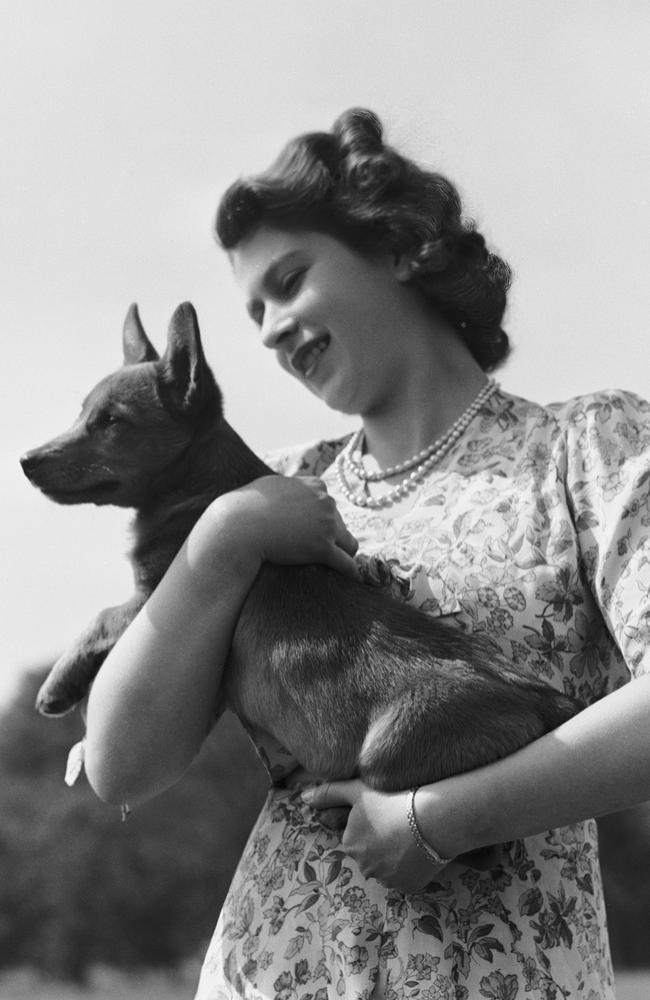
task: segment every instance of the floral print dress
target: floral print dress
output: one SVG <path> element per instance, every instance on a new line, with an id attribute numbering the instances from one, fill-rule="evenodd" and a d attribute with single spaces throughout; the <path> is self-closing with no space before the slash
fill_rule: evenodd
<path id="1" fill-rule="evenodd" d="M 454 615 L 468 631 L 487 633 L 521 671 L 590 703 L 629 681 L 630 675 L 648 670 L 650 638 L 650 405 L 625 392 L 605 392 L 543 407 L 499 391 L 484 406 L 461 441 L 430 474 L 409 511 L 392 518 L 389 508 L 373 512 L 354 506 L 340 495 L 332 462 L 342 442 L 325 443 L 277 458 L 280 472 L 322 475 L 365 556 L 362 564 L 370 575 L 387 562 L 401 597 L 433 615 Z M 281 785 L 294 763 L 262 733 L 254 738 L 275 782 L 242 857 L 204 963 L 196 1000 L 327 1000 L 377 997 L 389 1000 L 612 1000 L 614 993 L 594 820 L 578 823 L 505 845 L 503 864 L 485 873 L 451 862 L 424 891 L 408 896 L 364 877 L 342 849 L 338 835 L 324 828 L 297 792 Z"/>

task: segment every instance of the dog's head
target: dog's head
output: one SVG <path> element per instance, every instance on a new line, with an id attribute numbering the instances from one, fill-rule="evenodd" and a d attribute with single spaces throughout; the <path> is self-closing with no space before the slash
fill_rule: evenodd
<path id="1" fill-rule="evenodd" d="M 100 381 L 84 400 L 80 415 L 69 430 L 21 457 L 21 464 L 30 481 L 54 501 L 68 504 L 91 503 L 135 507 L 155 498 L 157 492 L 168 485 L 169 472 L 187 451 L 201 428 L 219 419 L 222 413 L 222 396 L 204 357 L 196 314 L 190 303 L 184 303 L 176 309 L 169 326 L 166 350 L 161 358 L 145 334 L 135 304 L 129 309 L 123 329 L 124 365 Z"/>

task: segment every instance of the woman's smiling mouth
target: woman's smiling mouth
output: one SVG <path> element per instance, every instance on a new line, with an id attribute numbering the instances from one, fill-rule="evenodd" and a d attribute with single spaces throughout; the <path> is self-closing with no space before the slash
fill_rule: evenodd
<path id="1" fill-rule="evenodd" d="M 331 339 L 329 334 L 324 334 L 311 340 L 297 349 L 290 358 L 290 365 L 293 371 L 304 377 L 310 377 L 313 373 L 323 352 L 327 349 Z"/>

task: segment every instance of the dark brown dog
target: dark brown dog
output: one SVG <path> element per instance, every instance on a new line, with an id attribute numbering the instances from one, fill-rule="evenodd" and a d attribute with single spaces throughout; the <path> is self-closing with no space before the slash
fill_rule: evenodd
<path id="1" fill-rule="evenodd" d="M 381 588 L 363 585 L 322 566 L 288 567 L 264 565 L 242 609 L 224 675 L 221 698 L 247 724 L 275 736 L 311 774 L 331 780 L 358 775 L 372 787 L 389 791 L 430 782 L 494 761 L 551 730 L 579 710 L 574 701 L 550 687 L 519 675 L 489 642 L 399 603 Z M 205 361 L 193 306 L 184 303 L 171 320 L 165 355 L 160 359 L 143 331 L 135 305 L 128 312 L 123 334 L 124 366 L 100 382 L 85 400 L 80 417 L 69 431 L 22 457 L 22 465 L 30 480 L 56 502 L 110 504 L 135 508 L 133 563 L 136 592 L 126 604 L 104 610 L 54 667 L 40 691 L 37 704 L 44 714 L 60 714 L 83 698 L 103 660 L 157 584 L 198 517 L 215 497 L 271 472 L 224 420 L 221 394 Z"/>

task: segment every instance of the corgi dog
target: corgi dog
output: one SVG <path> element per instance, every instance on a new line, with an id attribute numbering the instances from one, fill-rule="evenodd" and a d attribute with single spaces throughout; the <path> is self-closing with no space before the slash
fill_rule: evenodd
<path id="1" fill-rule="evenodd" d="M 264 564 L 241 610 L 220 689 L 220 704 L 231 708 L 248 728 L 272 734 L 314 777 L 333 780 L 358 776 L 372 788 L 389 791 L 428 783 L 486 764 L 517 750 L 574 715 L 580 706 L 563 693 L 517 672 L 492 642 L 403 604 L 381 587 L 362 583 L 321 565 L 285 566 Z M 23 456 L 21 463 L 30 481 L 52 499 L 63 504 L 111 504 L 134 509 L 133 594 L 124 604 L 103 610 L 53 668 L 40 691 L 37 704 L 43 714 L 61 714 L 83 698 L 104 659 L 158 583 L 199 516 L 216 497 L 272 472 L 224 419 L 222 395 L 204 356 L 195 310 L 187 302 L 177 308 L 170 323 L 165 353 L 160 357 L 144 332 L 136 306 L 130 308 L 123 329 L 124 365 L 98 383 L 85 399 L 80 416 L 69 430 Z"/>

